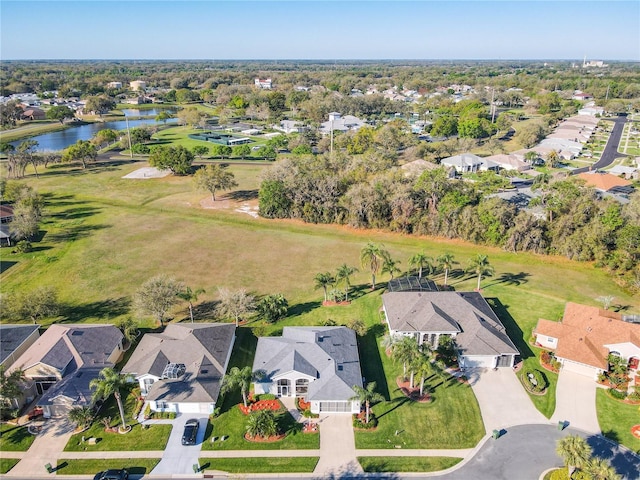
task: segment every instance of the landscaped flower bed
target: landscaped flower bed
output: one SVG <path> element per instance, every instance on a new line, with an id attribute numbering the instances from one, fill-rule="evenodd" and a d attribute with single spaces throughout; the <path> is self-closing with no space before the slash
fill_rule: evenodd
<path id="1" fill-rule="evenodd" d="M 561 364 L 556 359 L 553 353 L 548 351 L 542 351 L 540 357 L 540 363 L 542 367 L 552 372 L 557 373 L 559 372 Z"/>
<path id="2" fill-rule="evenodd" d="M 542 395 L 546 394 L 546 390 L 548 385 L 548 381 L 542 372 L 536 369 L 524 369 L 520 376 L 522 382 L 526 390 L 530 393 L 534 395 Z"/>
<path id="3" fill-rule="evenodd" d="M 237 405 L 243 414 L 247 415 L 253 412 L 261 410 L 268 410 L 277 411 L 281 409 L 282 405 L 279 400 L 275 399 L 276 400 L 260 400 L 256 402 L 250 404 L 246 407 L 242 404 Z"/>

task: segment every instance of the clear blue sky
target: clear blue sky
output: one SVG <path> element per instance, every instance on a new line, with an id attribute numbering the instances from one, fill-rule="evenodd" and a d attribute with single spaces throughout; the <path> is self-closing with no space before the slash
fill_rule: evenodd
<path id="1" fill-rule="evenodd" d="M 640 4 L 639 0 L 617 1 L 354 1 L 180 1 L 58 1 L 0 0 L 0 56 L 1 60 L 20 59 L 573 59 L 640 60 Z"/>

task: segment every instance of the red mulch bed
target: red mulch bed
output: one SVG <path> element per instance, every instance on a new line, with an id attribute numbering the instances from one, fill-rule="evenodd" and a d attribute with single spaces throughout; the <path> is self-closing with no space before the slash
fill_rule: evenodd
<path id="1" fill-rule="evenodd" d="M 259 410 L 268 410 L 277 411 L 281 409 L 282 405 L 279 400 L 275 399 L 276 400 L 261 400 L 256 402 L 250 403 L 247 408 L 242 404 L 237 405 L 242 412 L 242 413 L 246 415 Z"/>
<path id="2" fill-rule="evenodd" d="M 633 436 L 640 439 L 640 424 L 639 424 L 637 425 L 636 425 L 631 428 L 631 432 Z"/>
<path id="3" fill-rule="evenodd" d="M 555 373 L 559 373 L 559 369 L 557 369 L 551 366 L 550 364 L 541 361 L 540 359 L 540 365 L 545 369 L 548 371 Z"/>
<path id="4" fill-rule="evenodd" d="M 248 433 L 245 433 L 244 436 L 245 440 L 256 443 L 271 443 L 275 442 L 280 441 L 285 438 L 286 434 L 282 434 L 268 437 L 263 437 L 259 436 L 255 437 L 251 437 Z"/>
<path id="5" fill-rule="evenodd" d="M 431 395 L 428 392 L 421 396 L 420 391 L 419 384 L 413 388 L 410 387 L 410 381 L 404 381 L 403 377 L 398 377 L 396 380 L 398 386 L 401 390 L 404 395 L 409 398 L 415 401 L 422 403 L 428 403 L 432 401 Z"/>
<path id="6" fill-rule="evenodd" d="M 311 403 L 309 402 L 305 402 L 302 398 L 298 398 L 298 405 L 300 410 L 304 411 L 311 408 Z"/>

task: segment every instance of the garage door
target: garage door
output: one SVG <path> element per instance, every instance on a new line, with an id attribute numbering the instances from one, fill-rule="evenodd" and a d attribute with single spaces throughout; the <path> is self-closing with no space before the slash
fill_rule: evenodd
<path id="1" fill-rule="evenodd" d="M 176 411 L 182 413 L 200 413 L 200 404 L 198 403 L 180 403 L 176 405 L 177 409 Z"/>
<path id="2" fill-rule="evenodd" d="M 461 367 L 466 368 L 494 368 L 495 362 L 495 357 L 491 356 L 460 356 L 461 363 Z"/>
<path id="3" fill-rule="evenodd" d="M 562 369 L 590 377 L 595 379 L 596 375 L 596 369 L 593 367 L 578 363 L 567 360 L 564 360 Z"/>
<path id="4" fill-rule="evenodd" d="M 334 401 L 332 402 L 320 402 L 320 413 L 351 413 L 351 401 Z"/>

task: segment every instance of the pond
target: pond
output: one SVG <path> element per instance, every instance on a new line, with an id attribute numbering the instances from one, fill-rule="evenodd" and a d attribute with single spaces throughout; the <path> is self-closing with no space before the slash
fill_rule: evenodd
<path id="1" fill-rule="evenodd" d="M 100 122 L 75 126 L 61 131 L 47 133 L 29 138 L 29 139 L 38 142 L 37 151 L 55 151 L 62 150 L 80 140 L 89 140 L 99 131 L 103 129 L 126 130 L 127 124 L 126 120 L 118 121 Z M 142 125 L 154 125 L 158 123 L 153 119 L 141 119 L 139 120 L 132 120 L 128 122 L 130 129 Z M 16 147 L 24 140 L 19 140 L 10 143 Z M 169 119 L 166 123 L 175 123 L 178 119 Z"/>
<path id="2" fill-rule="evenodd" d="M 120 109 L 126 117 L 152 116 L 154 117 L 162 112 L 166 112 L 173 115 L 178 111 L 174 108 L 161 108 L 156 107 L 149 109 L 140 109 L 132 108 Z"/>

